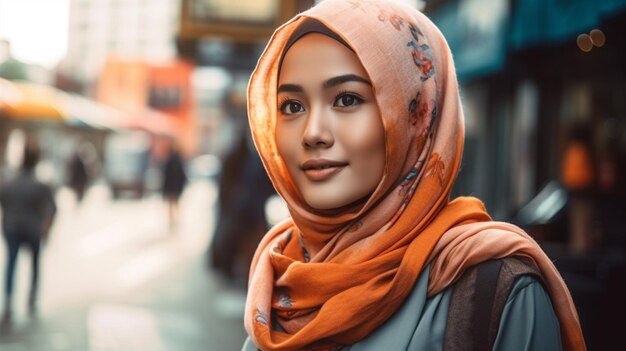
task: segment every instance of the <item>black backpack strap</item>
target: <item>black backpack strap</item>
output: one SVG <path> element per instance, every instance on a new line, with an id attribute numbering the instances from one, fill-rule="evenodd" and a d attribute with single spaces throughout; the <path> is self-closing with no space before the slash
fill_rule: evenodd
<path id="1" fill-rule="evenodd" d="M 533 275 L 541 282 L 541 275 L 531 262 L 523 262 L 520 258 L 509 257 L 503 259 L 486 261 L 468 269 L 454 285 L 448 312 L 446 329 L 444 336 L 443 349 L 447 351 L 464 351 L 468 350 L 477 351 L 491 350 L 496 338 L 502 312 L 507 299 L 516 279 L 523 275 Z"/>
<path id="2" fill-rule="evenodd" d="M 474 350 L 487 350 L 491 349 L 489 341 L 489 329 L 498 279 L 502 265 L 502 260 L 490 260 L 477 265 L 476 270 L 475 291 L 473 305 L 474 303 L 473 313 L 474 319 L 472 325 Z"/>

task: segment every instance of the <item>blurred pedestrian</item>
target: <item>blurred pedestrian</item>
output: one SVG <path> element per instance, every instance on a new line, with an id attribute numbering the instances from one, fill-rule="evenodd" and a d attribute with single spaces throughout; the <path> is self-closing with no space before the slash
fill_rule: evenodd
<path id="1" fill-rule="evenodd" d="M 76 197 L 78 202 L 82 201 L 88 181 L 88 175 L 85 164 L 82 159 L 80 152 L 76 152 L 70 161 L 68 167 L 68 184 L 72 190 L 76 193 Z"/>
<path id="2" fill-rule="evenodd" d="M 187 178 L 182 157 L 179 152 L 176 143 L 171 143 L 170 152 L 164 163 L 162 171 L 163 178 L 162 189 L 162 194 L 168 205 L 169 217 L 169 222 L 170 228 L 173 228 L 177 220 L 178 212 L 178 203 L 187 181 Z"/>
<path id="3" fill-rule="evenodd" d="M 218 221 L 210 248 L 210 255 L 211 265 L 231 281 L 247 281 L 248 271 L 256 246 L 269 227 L 265 217 L 265 204 L 268 198 L 275 193 L 274 189 L 263 167 L 261 159 L 251 147 L 247 137 L 243 136 L 238 145 L 226 158 L 220 180 Z"/>
<path id="4" fill-rule="evenodd" d="M 7 249 L 7 261 L 5 281 L 5 288 L 4 321 L 10 321 L 12 314 L 12 302 L 14 287 L 14 276 L 19 249 L 23 245 L 27 246 L 32 252 L 32 266 L 31 287 L 28 302 L 29 313 L 34 314 L 36 310 L 39 270 L 39 259 L 40 243 L 43 238 L 47 237 L 56 211 L 56 206 L 51 188 L 36 179 L 34 171 L 39 159 L 39 148 L 33 144 L 29 144 L 25 149 L 21 171 L 14 179 L 4 184 L 0 190 L 0 204 L 2 208 L 2 216 L 3 220 L 2 227 Z"/>
<path id="5" fill-rule="evenodd" d="M 571 248 L 575 251 L 580 253 L 589 250 L 593 244 L 594 238 L 592 225 L 593 217 L 593 200 L 594 176 L 594 169 L 591 146 L 589 127 L 582 124 L 574 126 L 571 130 L 565 149 L 562 161 L 561 170 L 561 179 L 564 186 L 568 192 L 569 199 L 568 203 L 569 243 Z"/>

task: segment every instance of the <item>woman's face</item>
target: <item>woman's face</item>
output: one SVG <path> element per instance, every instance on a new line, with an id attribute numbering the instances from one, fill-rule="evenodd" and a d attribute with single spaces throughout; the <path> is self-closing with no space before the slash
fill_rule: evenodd
<path id="1" fill-rule="evenodd" d="M 381 180 L 385 165 L 385 138 L 381 115 L 376 103 L 373 89 L 366 72 L 355 53 L 337 41 L 321 34 L 314 33 L 306 35 L 294 43 L 284 56 L 278 82 L 276 140 L 279 153 L 285 162 L 291 177 L 307 204 L 316 209 L 333 209 L 347 205 L 370 195 Z"/>

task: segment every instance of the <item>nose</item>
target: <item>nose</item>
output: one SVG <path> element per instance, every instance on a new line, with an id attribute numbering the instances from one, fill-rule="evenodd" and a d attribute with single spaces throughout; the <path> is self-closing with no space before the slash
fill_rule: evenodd
<path id="1" fill-rule="evenodd" d="M 330 148 L 334 143 L 334 137 L 332 131 L 330 117 L 323 113 L 321 108 L 311 109 L 309 116 L 308 114 L 302 140 L 302 144 L 306 149 L 319 148 Z"/>

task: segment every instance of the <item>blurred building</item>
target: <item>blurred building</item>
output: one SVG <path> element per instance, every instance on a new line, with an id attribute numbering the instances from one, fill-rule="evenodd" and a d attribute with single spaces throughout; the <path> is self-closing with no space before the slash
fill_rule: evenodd
<path id="1" fill-rule="evenodd" d="M 95 82 L 102 70 L 107 59 L 112 55 L 126 59 L 141 60 L 158 63 L 175 59 L 177 55 L 175 42 L 180 6 L 180 0 L 70 0 L 69 32 L 67 56 L 59 66 L 59 72 L 66 85 L 84 89 L 87 94 L 94 93 Z"/>
<path id="2" fill-rule="evenodd" d="M 153 155 L 158 160 L 160 151 L 171 137 L 180 143 L 187 154 L 195 153 L 198 136 L 194 131 L 194 101 L 190 86 L 190 78 L 193 67 L 192 63 L 178 60 L 175 37 L 178 30 L 181 1 L 177 0 L 70 0 L 70 6 L 68 46 L 67 55 L 58 68 L 57 86 L 65 90 L 78 92 L 96 98 L 101 102 L 126 112 L 129 119 L 125 126 L 146 131 L 153 137 Z"/>
<path id="3" fill-rule="evenodd" d="M 626 59 L 626 0 L 601 1 L 577 0 L 566 1 L 550 0 L 436 0 L 427 2 L 425 11 L 440 28 L 452 49 L 459 78 L 466 119 L 466 148 L 456 192 L 474 194 L 484 200 L 490 212 L 500 219 L 509 218 L 552 180 L 559 180 L 561 159 L 567 136 L 574 125 L 586 124 L 592 137 L 595 151 L 599 152 L 610 144 L 620 149 L 622 155 L 626 149 L 626 105 L 623 98 L 626 93 L 626 67 L 622 64 Z"/>
<path id="4" fill-rule="evenodd" d="M 154 146 L 153 155 L 157 159 L 164 159 L 166 150 L 170 139 L 174 139 L 185 154 L 189 155 L 195 153 L 197 149 L 198 135 L 196 127 L 195 101 L 191 88 L 191 77 L 194 67 L 191 63 L 179 60 L 172 60 L 168 62 L 154 63 L 144 60 L 127 60 L 110 58 L 104 66 L 100 75 L 97 87 L 97 97 L 99 101 L 122 110 L 129 112 L 129 126 L 146 131 L 153 135 Z"/>
<path id="5" fill-rule="evenodd" d="M 539 241 L 563 276 L 570 289 L 579 314 L 589 350 L 609 350 L 624 349 L 626 344 L 620 336 L 621 319 L 626 310 L 623 296 L 626 291 L 626 229 L 624 201 L 626 197 L 624 172 L 626 149 L 626 60 L 626 0 L 593 1 L 589 0 L 434 0 L 427 2 L 426 12 L 440 28 L 452 49 L 459 79 L 466 121 L 466 139 L 464 156 L 455 190 L 455 194 L 470 194 L 481 198 L 494 218 L 513 221 L 522 226 Z M 584 195 L 591 204 L 592 222 L 587 234 L 590 244 L 583 253 L 570 250 L 572 229 L 567 204 L 576 194 L 566 192 L 561 184 L 563 156 L 569 137 L 575 129 L 586 134 L 592 162 L 587 167 L 593 167 L 594 183 Z"/>

